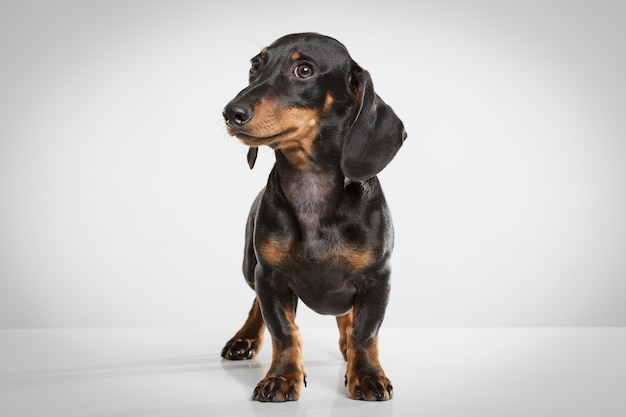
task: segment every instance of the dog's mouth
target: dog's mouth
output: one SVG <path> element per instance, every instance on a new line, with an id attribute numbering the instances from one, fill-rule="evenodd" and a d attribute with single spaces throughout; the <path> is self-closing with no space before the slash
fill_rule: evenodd
<path id="1" fill-rule="evenodd" d="M 236 114 L 231 117 L 225 116 L 228 135 L 236 137 L 245 145 L 252 147 L 268 146 L 276 150 L 282 149 L 286 147 L 292 147 L 293 142 L 311 142 L 316 134 L 319 126 L 319 113 L 314 109 L 281 105 L 273 99 L 264 99 L 250 108 L 238 119 Z"/>
<path id="2" fill-rule="evenodd" d="M 254 108 L 254 116 L 242 124 L 227 123 L 227 130 L 228 134 L 237 138 L 245 145 L 252 149 L 256 149 L 262 146 L 267 146 L 276 151 L 280 151 L 294 166 L 300 166 L 310 160 L 313 153 L 314 142 L 319 133 L 319 116 L 316 110 L 312 109 L 294 107 L 278 109 L 271 103 L 263 102 Z M 254 157 L 249 154 L 248 161 L 250 166 L 254 166 Z"/>
<path id="3" fill-rule="evenodd" d="M 295 127 L 289 128 L 278 133 L 270 135 L 256 135 L 248 133 L 240 129 L 229 127 L 229 134 L 236 137 L 246 145 L 251 146 L 259 146 L 266 145 L 277 149 L 281 140 L 296 132 L 299 128 Z"/>

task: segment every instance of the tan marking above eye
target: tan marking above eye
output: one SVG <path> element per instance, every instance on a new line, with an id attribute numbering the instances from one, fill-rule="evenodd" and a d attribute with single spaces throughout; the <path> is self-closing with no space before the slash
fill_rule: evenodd
<path id="1" fill-rule="evenodd" d="M 301 56 L 298 52 L 293 52 L 290 57 L 291 61 L 294 62 L 298 60 Z"/>

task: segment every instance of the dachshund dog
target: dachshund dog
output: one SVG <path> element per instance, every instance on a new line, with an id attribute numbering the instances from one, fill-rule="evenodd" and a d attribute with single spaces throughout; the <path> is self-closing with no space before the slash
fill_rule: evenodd
<path id="1" fill-rule="evenodd" d="M 261 347 L 266 326 L 271 334 L 273 353 L 269 370 L 253 391 L 253 400 L 279 402 L 297 400 L 306 381 L 301 340 L 295 318 L 298 298 L 317 313 L 335 316 L 340 333 L 339 346 L 347 365 L 345 381 L 350 398 L 364 400 L 387 400 L 393 397 L 393 388 L 378 359 L 377 334 L 383 320 L 389 294 L 390 260 L 393 244 L 392 221 L 377 175 L 393 158 L 407 137 L 403 124 L 390 107 L 375 93 L 369 73 L 352 60 L 345 47 L 335 39 L 314 33 L 285 35 L 252 58 L 248 86 L 225 106 L 223 113 L 228 133 L 249 147 L 248 164 L 253 167 L 259 146 L 266 145 L 274 150 L 276 160 L 265 187 L 254 201 L 247 221 L 243 266 L 244 277 L 256 295 L 246 323 L 222 349 L 222 358 L 233 360 L 254 358 Z"/>

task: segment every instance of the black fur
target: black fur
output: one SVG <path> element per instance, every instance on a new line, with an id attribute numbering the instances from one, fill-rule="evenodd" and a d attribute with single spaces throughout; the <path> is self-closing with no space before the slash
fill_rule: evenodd
<path id="1" fill-rule="evenodd" d="M 222 355 L 228 359 L 247 359 L 255 356 L 262 342 L 265 325 L 269 329 L 273 344 L 273 361 L 267 374 L 254 391 L 253 398 L 263 401 L 297 400 L 305 376 L 299 335 L 294 320 L 298 298 L 318 313 L 338 316 L 341 349 L 347 360 L 346 384 L 352 399 L 391 399 L 392 388 L 378 361 L 376 340 L 388 300 L 390 267 L 389 262 L 393 245 L 393 230 L 390 213 L 376 175 L 392 160 L 406 137 L 402 122 L 375 92 L 369 73 L 354 62 L 343 45 L 334 39 L 314 33 L 288 35 L 279 39 L 251 60 L 250 84 L 223 109 L 228 132 L 250 147 L 248 163 L 253 168 L 259 146 L 267 145 L 275 149 L 276 162 L 265 187 L 253 203 L 247 223 L 243 270 L 247 282 L 257 293 L 247 324 L 225 345 Z"/>

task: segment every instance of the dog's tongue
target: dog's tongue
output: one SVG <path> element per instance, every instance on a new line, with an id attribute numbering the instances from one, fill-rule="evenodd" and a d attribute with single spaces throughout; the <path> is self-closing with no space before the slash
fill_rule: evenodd
<path id="1" fill-rule="evenodd" d="M 251 169 L 254 167 L 256 159 L 257 159 L 258 149 L 257 147 L 250 147 L 248 152 L 247 155 L 247 161 L 250 168 Z"/>

